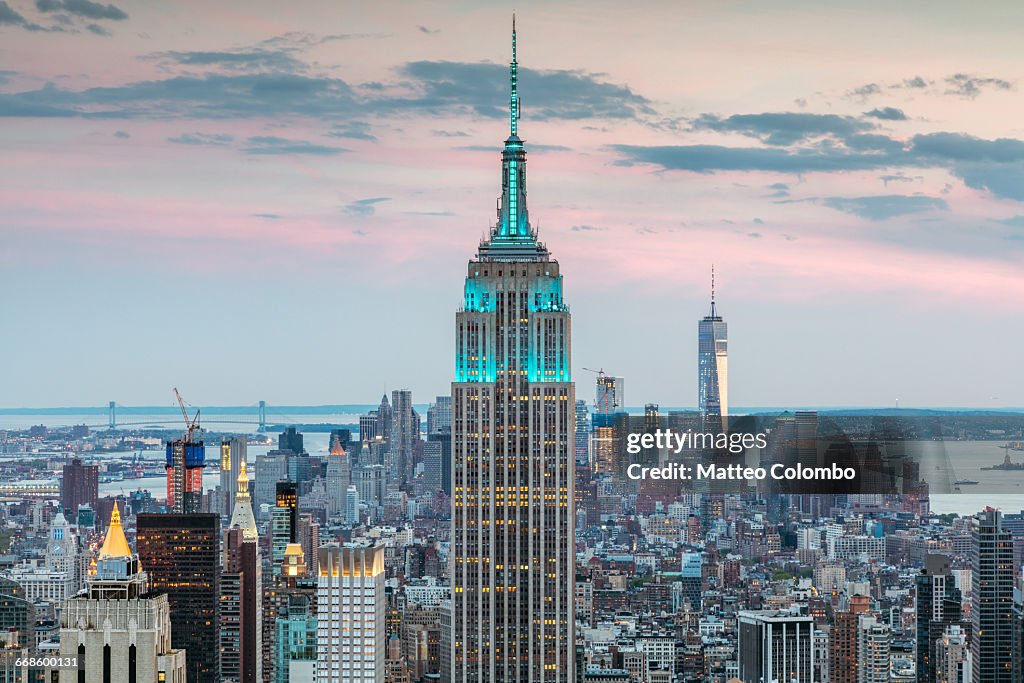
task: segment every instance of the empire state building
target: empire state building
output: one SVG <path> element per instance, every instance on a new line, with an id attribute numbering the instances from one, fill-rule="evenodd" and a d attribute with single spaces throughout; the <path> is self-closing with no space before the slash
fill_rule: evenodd
<path id="1" fill-rule="evenodd" d="M 456 313 L 456 378 L 452 385 L 452 472 L 453 480 L 451 553 L 452 603 L 445 636 L 444 679 L 456 683 L 506 681 L 570 683 L 575 680 L 573 452 L 575 421 L 575 396 L 570 374 L 570 312 L 563 300 L 560 268 L 529 223 L 526 199 L 526 150 L 518 132 L 519 114 L 515 26 L 513 20 L 509 132 L 502 154 L 502 193 L 495 224 L 468 265 L 462 309 Z"/>

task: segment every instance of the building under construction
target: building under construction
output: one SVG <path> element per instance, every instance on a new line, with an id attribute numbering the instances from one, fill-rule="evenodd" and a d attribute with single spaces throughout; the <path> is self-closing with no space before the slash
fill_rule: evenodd
<path id="1" fill-rule="evenodd" d="M 190 418 L 180 395 L 175 388 L 175 393 L 186 424 L 186 430 L 180 439 L 166 443 L 167 500 L 168 508 L 175 513 L 197 513 L 202 511 L 203 484 L 202 477 L 205 464 L 205 447 L 199 422 L 199 409 L 196 410 L 194 417 Z"/>

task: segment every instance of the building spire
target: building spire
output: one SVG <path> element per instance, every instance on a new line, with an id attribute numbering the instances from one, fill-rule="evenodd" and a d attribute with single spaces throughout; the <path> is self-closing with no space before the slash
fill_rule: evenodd
<path id="1" fill-rule="evenodd" d="M 237 479 L 238 488 L 236 494 L 236 499 L 241 498 L 246 501 L 250 501 L 250 496 L 248 488 L 249 480 L 247 473 L 246 463 L 243 459 L 240 464 L 240 470 Z"/>
<path id="2" fill-rule="evenodd" d="M 247 541 L 258 541 L 258 533 L 251 502 L 251 498 L 248 488 L 249 480 L 246 463 L 243 459 L 240 464 L 240 471 L 237 479 L 238 487 L 235 498 L 234 507 L 229 525 L 229 529 L 237 527 L 243 529 L 243 539 Z"/>
<path id="3" fill-rule="evenodd" d="M 716 309 L 715 292 L 715 278 L 714 263 L 711 266 L 711 306 L 709 316 L 711 318 L 716 318 L 718 317 Z"/>
<path id="4" fill-rule="evenodd" d="M 515 21 L 515 15 L 513 12 L 512 25 L 512 60 L 510 64 L 510 136 L 518 136 L 519 102 L 517 88 L 518 75 L 516 30 Z"/>
<path id="5" fill-rule="evenodd" d="M 497 209 L 497 223 L 491 234 L 492 241 L 499 241 L 505 247 L 518 249 L 527 248 L 536 248 L 536 236 L 529 223 L 526 202 L 526 153 L 523 142 L 518 135 L 518 124 L 521 114 L 518 90 L 517 38 L 514 14 L 513 16 L 512 39 L 512 56 L 509 75 L 510 81 L 509 135 L 505 142 L 502 154 L 502 194 Z"/>
<path id="6" fill-rule="evenodd" d="M 131 558 L 132 554 L 124 533 L 122 526 L 120 513 L 116 501 L 115 501 L 108 530 L 102 547 L 99 554 L 99 559 L 112 558 Z"/>

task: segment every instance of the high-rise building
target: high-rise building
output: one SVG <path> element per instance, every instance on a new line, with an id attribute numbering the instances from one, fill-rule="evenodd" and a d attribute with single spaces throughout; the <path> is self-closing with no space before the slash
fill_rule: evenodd
<path id="1" fill-rule="evenodd" d="M 278 449 L 284 451 L 290 451 L 296 454 L 304 453 L 305 452 L 303 435 L 294 427 L 288 427 L 278 436 Z"/>
<path id="2" fill-rule="evenodd" d="M 857 651 L 859 618 L 870 612 L 870 597 L 863 595 L 851 595 L 847 609 L 835 612 L 833 627 L 831 633 L 829 670 L 832 683 L 857 683 L 858 661 Z"/>
<path id="3" fill-rule="evenodd" d="M 221 676 L 222 683 L 259 683 L 262 679 L 262 608 L 262 579 L 257 527 L 248 489 L 248 478 L 244 461 L 240 464 L 234 508 L 229 526 L 225 534 L 220 610 Z"/>
<path id="4" fill-rule="evenodd" d="M 920 681 L 935 681 L 935 643 L 946 634 L 949 625 L 961 625 L 961 595 L 955 584 L 951 571 L 949 557 L 945 555 L 930 554 L 925 557 L 925 565 L 920 574 L 915 577 L 916 595 L 916 670 Z"/>
<path id="5" fill-rule="evenodd" d="M 305 557 L 299 544 L 292 544 L 287 548 L 285 561 L 276 595 L 276 609 L 270 617 L 275 625 L 273 683 L 300 683 L 316 680 L 317 638 L 316 594 L 317 578 L 307 576 Z"/>
<path id="6" fill-rule="evenodd" d="M 319 548 L 319 562 L 317 596 L 317 650 L 316 683 L 384 683 L 385 635 L 385 598 L 384 547 L 380 545 L 360 547 L 329 544 Z"/>
<path id="7" fill-rule="evenodd" d="M 166 594 L 171 610 L 172 646 L 187 652 L 187 683 L 218 683 L 220 672 L 220 621 L 219 614 L 221 569 L 222 563 L 220 548 L 221 525 L 219 515 L 208 513 L 174 514 L 146 514 L 136 515 L 138 555 L 147 570 L 153 591 Z"/>
<path id="8" fill-rule="evenodd" d="M 452 437 L 450 428 L 429 434 L 423 448 L 425 488 L 425 493 L 432 495 L 442 490 L 447 495 L 451 496 L 451 467 Z"/>
<path id="9" fill-rule="evenodd" d="M 728 336 L 727 325 L 717 311 L 715 297 L 714 274 L 712 269 L 711 305 L 709 314 L 698 323 L 698 407 L 701 417 L 703 431 L 728 431 Z"/>
<path id="10" fill-rule="evenodd" d="M 276 449 L 263 454 L 257 454 L 256 461 L 254 504 L 255 510 L 261 519 L 266 519 L 268 515 L 267 511 L 276 504 L 276 487 L 278 482 L 288 480 L 288 470 L 287 453 Z"/>
<path id="11" fill-rule="evenodd" d="M 191 431 L 177 440 L 167 442 L 165 464 L 167 480 L 167 507 L 177 514 L 199 513 L 202 509 L 203 488 L 202 475 L 205 466 L 205 446 L 201 438 L 195 439 Z"/>
<path id="12" fill-rule="evenodd" d="M 404 484 L 412 478 L 413 456 L 414 443 L 419 437 L 420 424 L 419 417 L 413 406 L 412 399 L 412 392 L 408 390 L 394 390 L 392 394 L 392 409 L 393 413 L 390 446 L 390 461 L 388 467 L 388 474 L 392 482 L 398 485 Z"/>
<path id="13" fill-rule="evenodd" d="M 241 463 L 247 460 L 247 440 L 244 436 L 222 437 L 220 448 L 220 480 L 219 484 L 223 499 L 223 513 L 225 518 L 229 518 L 233 512 L 235 506 L 234 502 L 237 489 Z"/>
<path id="14" fill-rule="evenodd" d="M 326 488 L 328 503 L 328 515 L 335 516 L 343 512 L 343 508 L 345 492 L 351 482 L 351 473 L 350 462 L 344 445 L 341 439 L 333 442 L 329 452 L 326 471 Z"/>
<path id="15" fill-rule="evenodd" d="M 378 435 L 378 410 L 371 410 L 368 414 L 360 416 L 359 421 L 359 439 L 364 442 L 374 440 Z"/>
<path id="16" fill-rule="evenodd" d="M 435 434 L 444 430 L 451 431 L 451 396 L 437 396 L 435 402 L 429 406 L 427 413 L 427 435 Z"/>
<path id="17" fill-rule="evenodd" d="M 52 571 L 70 574 L 74 575 L 78 553 L 78 544 L 72 528 L 62 511 L 58 511 L 51 522 L 49 538 L 46 550 L 46 567 Z M 78 587 L 77 582 L 72 591 L 76 592 Z"/>
<path id="18" fill-rule="evenodd" d="M 880 623 L 877 617 L 873 615 L 860 615 L 858 623 L 857 656 L 857 683 L 890 683 L 890 652 L 891 630 L 888 624 Z"/>
<path id="19" fill-rule="evenodd" d="M 385 495 L 386 479 L 383 465 L 375 464 L 371 465 L 364 465 L 359 472 L 358 485 L 360 501 L 374 508 L 383 506 Z"/>
<path id="20" fill-rule="evenodd" d="M 596 380 L 595 413 L 599 415 L 609 415 L 624 411 L 624 378 L 608 375 L 601 371 L 598 375 Z"/>
<path id="21" fill-rule="evenodd" d="M 287 545 L 296 542 L 298 525 L 298 503 L 297 486 L 295 482 L 287 481 L 281 481 L 276 484 L 276 502 L 271 515 L 271 538 L 272 560 L 275 575 L 279 573 Z"/>
<path id="22" fill-rule="evenodd" d="M 359 523 L 359 496 L 357 488 L 352 484 L 346 489 L 345 502 L 345 522 L 350 525 Z"/>
<path id="23" fill-rule="evenodd" d="M 1001 512 L 988 507 L 974 518 L 973 530 L 971 619 L 972 623 L 971 655 L 973 671 L 972 678 L 973 683 L 1010 683 L 1013 679 L 1013 589 L 1014 579 L 1012 534 L 1002 527 Z"/>
<path id="24" fill-rule="evenodd" d="M 948 627 L 946 632 L 934 643 L 934 668 L 936 679 L 931 679 L 942 683 L 971 683 L 972 671 L 970 649 L 968 645 L 967 632 L 959 626 L 954 625 Z M 926 680 L 918 677 L 919 682 Z"/>
<path id="25" fill-rule="evenodd" d="M 295 543 L 301 547 L 305 558 L 310 558 L 308 561 L 304 560 L 308 571 L 313 574 L 317 572 L 318 552 L 320 545 L 320 524 L 314 520 L 312 513 L 304 513 L 298 516 L 295 537 Z M 288 562 L 288 552 L 286 548 L 285 557 L 285 562 Z"/>
<path id="26" fill-rule="evenodd" d="M 60 658 L 75 663 L 70 667 L 60 669 L 60 683 L 107 683 L 114 681 L 137 683 L 186 683 L 186 652 L 172 644 L 171 606 L 166 595 L 148 591 L 147 575 L 138 556 L 133 554 L 122 529 L 119 509 L 115 505 L 107 533 L 96 564 L 96 572 L 89 582 L 88 592 L 69 599 L 61 612 Z"/>
<path id="27" fill-rule="evenodd" d="M 576 400 L 575 405 L 575 459 L 578 464 L 588 464 L 589 460 L 589 440 L 590 436 L 589 421 L 589 412 L 585 400 Z"/>
<path id="28" fill-rule="evenodd" d="M 377 415 L 377 431 L 375 436 L 382 438 L 385 442 L 390 443 L 393 424 L 393 409 L 386 394 L 384 394 L 376 411 Z M 367 439 L 361 436 L 362 441 Z"/>
<path id="29" fill-rule="evenodd" d="M 61 484 L 61 505 L 64 511 L 74 519 L 80 505 L 88 505 L 95 509 L 98 497 L 98 465 L 85 465 L 80 458 L 75 458 L 63 466 Z"/>
<path id="30" fill-rule="evenodd" d="M 763 610 L 759 611 L 742 611 L 738 613 L 738 637 L 737 646 L 740 680 L 751 683 L 770 683 L 777 681 L 791 683 L 811 683 L 813 670 L 813 638 L 814 626 L 812 617 L 782 611 Z"/>
<path id="31" fill-rule="evenodd" d="M 502 150 L 502 192 L 496 225 L 468 265 L 463 306 L 456 315 L 456 378 L 452 385 L 453 439 L 453 483 L 450 573 L 453 587 L 451 635 L 446 637 L 442 679 L 455 683 L 497 680 L 566 683 L 575 680 L 574 589 L 574 450 L 575 396 L 570 374 L 570 313 L 563 299 L 560 269 L 530 224 L 526 204 L 526 152 L 518 131 L 519 110 L 515 28 L 512 37 L 510 133 Z"/>
<path id="32" fill-rule="evenodd" d="M 34 643 L 35 637 L 35 608 L 34 603 L 26 598 L 26 593 L 23 587 L 16 582 L 4 577 L 0 577 L 0 633 L 14 634 L 15 641 L 23 646 Z"/>

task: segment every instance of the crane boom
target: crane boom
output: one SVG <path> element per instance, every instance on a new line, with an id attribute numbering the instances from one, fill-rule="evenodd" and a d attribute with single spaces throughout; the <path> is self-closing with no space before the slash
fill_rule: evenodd
<path id="1" fill-rule="evenodd" d="M 186 437 L 188 441 L 192 441 L 193 436 L 199 425 L 200 409 L 197 408 L 194 417 L 190 418 L 183 399 L 177 388 L 175 386 L 174 391 L 178 403 L 181 410 L 186 427 Z"/>

